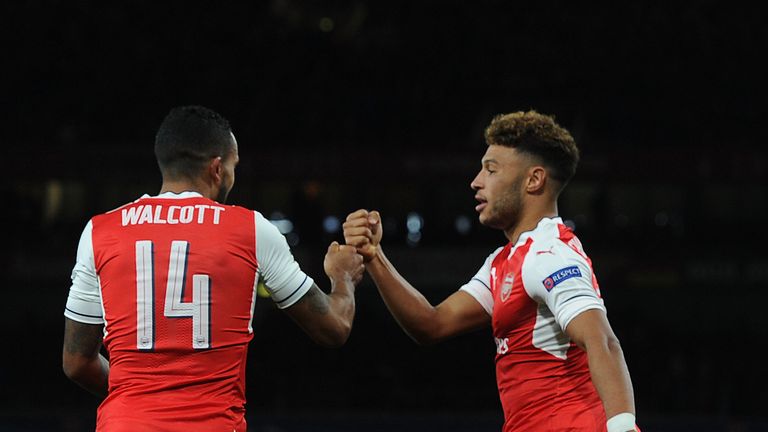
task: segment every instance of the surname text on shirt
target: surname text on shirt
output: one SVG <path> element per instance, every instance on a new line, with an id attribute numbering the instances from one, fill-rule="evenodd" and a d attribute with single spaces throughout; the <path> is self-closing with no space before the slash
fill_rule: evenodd
<path id="1" fill-rule="evenodd" d="M 226 210 L 224 207 L 214 206 L 204 204 L 180 206 L 175 205 L 167 206 L 146 204 L 122 209 L 122 226 L 148 224 L 188 224 L 193 223 L 202 224 L 208 221 L 216 224 L 220 224 L 221 213 Z"/>

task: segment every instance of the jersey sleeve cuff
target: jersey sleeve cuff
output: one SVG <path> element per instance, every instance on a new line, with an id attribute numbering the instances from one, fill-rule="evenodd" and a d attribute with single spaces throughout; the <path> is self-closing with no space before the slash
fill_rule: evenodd
<path id="1" fill-rule="evenodd" d="M 493 296 L 488 286 L 476 279 L 472 279 L 471 281 L 461 287 L 459 290 L 467 293 L 475 299 L 483 308 L 490 317 L 492 315 L 493 305 Z"/>
<path id="2" fill-rule="evenodd" d="M 595 301 L 596 299 L 588 297 L 582 298 L 571 300 L 567 306 L 558 316 L 558 322 L 563 330 L 565 330 L 572 320 L 581 313 L 589 310 L 596 309 L 606 311 L 605 306 Z"/>
<path id="3" fill-rule="evenodd" d="M 100 325 L 105 323 L 101 316 L 91 316 L 83 314 L 73 311 L 69 309 L 65 309 L 64 314 L 65 317 L 71 320 L 86 324 Z"/>
<path id="4" fill-rule="evenodd" d="M 73 293 L 71 293 L 67 301 L 64 314 L 69 319 L 83 323 L 90 324 L 104 324 L 103 315 L 100 303 L 92 302 L 80 299 Z"/>
<path id="5" fill-rule="evenodd" d="M 314 280 L 307 275 L 302 275 L 302 278 L 297 278 L 297 286 L 294 290 L 287 292 L 287 296 L 277 299 L 279 298 L 272 297 L 274 302 L 278 308 L 283 309 L 290 307 L 305 295 L 314 284 Z"/>

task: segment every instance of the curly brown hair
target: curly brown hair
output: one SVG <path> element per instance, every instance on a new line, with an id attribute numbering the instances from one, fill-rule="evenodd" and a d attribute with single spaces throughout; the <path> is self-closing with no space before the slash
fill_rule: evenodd
<path id="1" fill-rule="evenodd" d="M 579 151 L 573 138 L 567 130 L 556 123 L 554 117 L 531 110 L 526 112 L 520 111 L 496 116 L 485 130 L 485 139 L 488 145 L 500 145 L 513 148 L 538 158 L 548 171 L 550 176 L 565 186 L 574 174 L 579 160 Z"/>

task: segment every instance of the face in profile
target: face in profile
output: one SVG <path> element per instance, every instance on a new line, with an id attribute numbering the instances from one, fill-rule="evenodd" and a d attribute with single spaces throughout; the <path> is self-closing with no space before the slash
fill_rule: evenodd
<path id="1" fill-rule="evenodd" d="M 479 203 L 476 208 L 479 214 L 479 221 L 483 224 L 493 228 L 505 230 L 517 224 L 523 207 L 523 183 L 528 159 L 513 148 L 497 145 L 489 145 L 485 154 L 482 159 L 482 167 L 470 186 L 476 191 L 475 197 Z"/>

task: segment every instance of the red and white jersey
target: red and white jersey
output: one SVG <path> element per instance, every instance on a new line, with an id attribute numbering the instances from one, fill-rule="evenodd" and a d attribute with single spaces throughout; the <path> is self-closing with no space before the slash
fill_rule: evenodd
<path id="1" fill-rule="evenodd" d="M 98 409 L 97 431 L 245 431 L 245 364 L 248 343 L 252 338 L 252 322 L 258 279 L 263 279 L 278 307 L 285 308 L 299 300 L 313 285 L 313 280 L 299 269 L 282 234 L 259 213 L 240 207 L 220 204 L 193 192 L 167 193 L 154 197 L 145 196 L 130 204 L 91 219 L 81 236 L 65 313 L 66 318 L 89 324 L 104 324 L 104 345 L 110 355 L 109 394 Z"/>
<path id="2" fill-rule="evenodd" d="M 571 342 L 564 332 L 571 320 L 582 312 L 592 309 L 605 310 L 591 262 L 583 250 L 579 240 L 560 218 L 544 218 L 534 230 L 522 234 L 515 244 L 510 243 L 492 253 L 472 280 L 460 288 L 474 297 L 492 317 L 492 329 L 497 348 L 496 363 L 497 383 L 505 417 L 504 431 L 603 431 L 607 425 L 604 409 L 591 380 L 586 353 Z"/>

